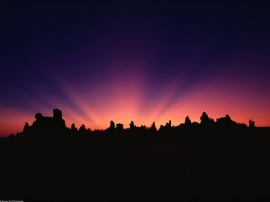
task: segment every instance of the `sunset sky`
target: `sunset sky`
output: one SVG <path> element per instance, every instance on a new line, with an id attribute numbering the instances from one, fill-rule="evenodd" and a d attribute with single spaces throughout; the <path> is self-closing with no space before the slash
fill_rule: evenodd
<path id="1" fill-rule="evenodd" d="M 186 3 L 175 1 L 99 1 L 95 3 L 75 2 L 66 1 L 61 3 L 30 1 L 26 3 L 19 1 L 0 1 L 0 20 L 1 24 L 0 41 L 0 88 L 1 92 L 0 107 L 0 137 L 22 131 L 25 122 L 32 124 L 35 114 L 39 112 L 46 116 L 51 116 L 54 108 L 61 109 L 68 128 L 74 122 L 77 127 L 83 124 L 92 129 L 106 129 L 111 121 L 123 123 L 126 128 L 132 119 L 136 125 L 150 126 L 154 120 L 157 126 L 171 120 L 173 125 L 179 125 L 187 115 L 194 121 L 199 122 L 200 116 L 204 110 L 210 117 L 215 119 L 229 114 L 234 121 L 248 124 L 249 119 L 253 119 L 256 126 L 270 126 L 270 4 L 265 1 L 186 1 Z"/>

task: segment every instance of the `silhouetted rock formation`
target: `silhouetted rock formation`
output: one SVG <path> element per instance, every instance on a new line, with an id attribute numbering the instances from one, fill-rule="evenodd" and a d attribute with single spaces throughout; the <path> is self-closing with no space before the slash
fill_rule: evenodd
<path id="1" fill-rule="evenodd" d="M 146 198 L 158 201 L 161 195 L 166 202 L 169 194 L 174 198 L 191 200 L 194 193 L 199 193 L 204 197 L 206 192 L 210 199 L 216 199 L 216 192 L 222 200 L 227 193 L 228 187 L 232 187 L 232 193 L 237 193 L 242 186 L 235 184 L 235 180 L 245 184 L 239 196 L 245 195 L 248 188 L 252 191 L 254 183 L 258 186 L 258 175 L 262 182 L 259 190 L 264 188 L 264 183 L 268 178 L 270 166 L 266 163 L 270 153 L 269 128 L 249 128 L 245 125 L 234 122 L 228 114 L 214 121 L 204 112 L 201 117 L 201 123 L 192 122 L 187 115 L 185 122 L 175 126 L 169 121 L 157 131 L 155 121 L 148 129 L 145 125 L 137 126 L 132 120 L 128 128 L 124 128 L 123 124 L 110 121 L 109 126 L 106 130 L 91 130 L 83 124 L 77 128 L 73 122 L 70 128 L 66 127 L 60 110 L 55 109 L 52 117 L 45 117 L 40 113 L 35 114 L 36 119 L 32 125 L 25 123 L 22 132 L 12 136 L 4 142 L 0 140 L 1 158 L 1 168 L 0 176 L 2 184 L 1 195 L 7 193 L 6 198 L 15 197 L 20 198 L 24 200 L 36 193 L 42 193 L 42 197 L 49 196 L 48 201 L 56 201 L 54 200 L 68 194 L 64 201 L 78 201 L 80 195 L 86 201 L 100 201 L 105 196 L 105 201 L 110 200 L 113 194 L 116 199 L 125 195 L 124 201 L 130 201 L 130 195 L 137 196 L 136 201 Z M 255 197 L 262 193 L 268 194 L 268 185 L 265 190 L 253 193 Z M 251 119 L 250 127 L 254 126 Z M 58 192 L 61 187 L 63 192 Z M 213 190 L 209 195 L 209 190 Z M 254 164 L 256 168 L 254 173 Z M 211 198 L 214 194 L 215 198 Z"/>
<path id="2" fill-rule="evenodd" d="M 29 133 L 30 129 L 30 127 L 28 123 L 29 122 L 26 122 L 24 128 L 23 129 L 23 133 L 27 133 L 25 134 Z"/>
<path id="3" fill-rule="evenodd" d="M 209 126 L 214 124 L 214 120 L 212 118 L 208 117 L 209 116 L 205 113 L 207 112 L 203 112 L 200 118 L 201 122 L 201 125 L 208 126 Z"/>
<path id="4" fill-rule="evenodd" d="M 150 129 L 152 133 L 153 132 L 156 132 L 157 131 L 156 127 L 155 122 L 153 122 Z"/>
<path id="5" fill-rule="evenodd" d="M 71 135 L 76 135 L 78 133 L 78 129 L 76 128 L 74 123 L 72 123 L 70 130 Z"/>
<path id="6" fill-rule="evenodd" d="M 170 119 L 165 125 L 160 126 L 159 130 L 156 129 L 155 121 L 152 123 L 151 127 L 147 127 L 144 125 L 139 126 L 141 127 L 136 126 L 132 120 L 130 123 L 129 128 L 125 129 L 123 124 L 119 123 L 116 124 L 112 121 L 110 121 L 110 126 L 105 130 L 96 130 L 92 131 L 83 124 L 78 129 L 73 122 L 70 128 L 66 128 L 65 121 L 62 117 L 62 112 L 58 109 L 53 109 L 53 117 L 44 117 L 41 113 L 37 113 L 35 116 L 36 119 L 31 126 L 26 121 L 22 132 L 17 133 L 16 137 L 40 137 L 57 138 L 65 136 L 88 136 L 92 134 L 123 134 L 125 133 L 131 135 L 131 134 L 135 135 L 154 134 L 177 134 L 186 133 L 191 131 L 195 132 L 196 131 L 207 129 L 209 132 L 209 129 L 214 130 L 219 130 L 219 128 L 223 130 L 228 130 L 240 128 L 248 128 L 245 124 L 234 122 L 228 114 L 225 117 L 217 118 L 216 122 L 208 116 L 206 112 L 203 112 L 200 118 L 201 122 L 200 124 L 196 122 L 191 122 L 191 121 L 188 115 L 185 119 L 185 122 L 180 124 L 179 126 L 172 126 Z M 253 120 L 249 120 L 249 127 L 252 128 L 256 126 Z M 14 137 L 14 135 L 10 135 L 10 137 Z"/>
<path id="7" fill-rule="evenodd" d="M 123 124 L 119 123 L 117 124 L 116 125 L 116 129 L 120 131 L 122 131 L 124 129 Z"/>
<path id="8" fill-rule="evenodd" d="M 249 121 L 249 126 L 250 128 L 254 128 L 255 127 L 255 123 L 252 119 L 250 120 Z"/>
<path id="9" fill-rule="evenodd" d="M 110 128 L 108 129 L 115 129 L 115 124 L 112 120 L 110 123 Z"/>
<path id="10" fill-rule="evenodd" d="M 131 121 L 130 126 L 130 130 L 134 130 L 136 127 L 133 121 Z"/>
<path id="11" fill-rule="evenodd" d="M 186 125 L 190 125 L 191 123 L 191 121 L 188 115 L 185 119 L 185 123 Z"/>
<path id="12" fill-rule="evenodd" d="M 231 120 L 230 116 L 228 114 L 224 117 L 218 118 L 216 122 L 216 123 L 218 126 L 229 127 L 237 126 L 237 123 L 236 122 Z"/>
<path id="13" fill-rule="evenodd" d="M 57 109 L 53 109 L 53 117 L 44 117 L 41 113 L 37 113 L 35 116 L 35 120 L 31 126 L 26 122 L 24 128 L 22 132 L 18 134 L 18 136 L 39 137 L 51 137 L 55 138 L 61 136 L 66 135 L 68 131 L 67 126 L 66 128 L 65 122 L 62 118 L 62 114 L 61 110 Z"/>

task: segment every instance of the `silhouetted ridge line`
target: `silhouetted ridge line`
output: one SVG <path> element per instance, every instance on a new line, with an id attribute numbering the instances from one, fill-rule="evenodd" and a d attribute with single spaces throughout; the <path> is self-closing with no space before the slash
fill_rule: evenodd
<path id="1" fill-rule="evenodd" d="M 112 121 L 110 121 L 110 125 L 107 129 L 103 130 L 96 130 L 92 131 L 83 124 L 78 129 L 73 122 L 70 128 L 66 126 L 65 121 L 62 117 L 62 112 L 58 109 L 53 109 L 53 117 L 45 117 L 40 113 L 35 114 L 35 121 L 30 125 L 26 122 L 22 132 L 18 132 L 15 137 L 41 137 L 45 138 L 52 137 L 54 138 L 68 136 L 87 136 L 93 134 L 112 134 L 110 135 L 123 134 L 149 135 L 158 134 L 174 134 L 178 132 L 187 132 L 184 130 L 218 130 L 222 129 L 223 130 L 242 129 L 247 128 L 247 125 L 242 123 L 238 123 L 232 120 L 228 114 L 224 117 L 219 118 L 218 117 L 216 121 L 208 116 L 206 112 L 203 112 L 200 118 L 201 122 L 192 122 L 188 115 L 185 119 L 185 122 L 180 124 L 177 126 L 172 126 L 170 119 L 165 125 L 161 125 L 158 131 L 154 121 L 150 127 L 146 127 L 145 125 L 138 126 L 137 127 L 133 121 L 130 122 L 129 127 L 125 129 L 123 124 L 119 123 L 116 124 Z M 249 120 L 249 128 L 255 128 L 255 123 L 253 120 Z M 13 133 L 10 137 L 14 137 Z"/>

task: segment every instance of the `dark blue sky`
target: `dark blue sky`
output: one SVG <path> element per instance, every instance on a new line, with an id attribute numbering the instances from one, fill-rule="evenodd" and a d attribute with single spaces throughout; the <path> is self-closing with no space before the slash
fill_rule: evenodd
<path id="1" fill-rule="evenodd" d="M 254 118 L 259 125 L 270 125 L 269 89 L 270 57 L 270 4 L 266 1 L 188 1 L 184 2 L 172 1 L 98 1 L 90 3 L 68 1 L 64 2 L 12 1 L 0 1 L 1 41 L 0 79 L 1 83 L 0 116 L 1 134 L 5 134 L 21 128 L 25 121 L 31 122 L 35 113 L 40 112 L 49 116 L 54 106 L 62 109 L 68 124 L 72 122 L 79 124 L 83 123 L 92 128 L 105 128 L 110 118 L 126 124 L 132 119 L 142 124 L 149 124 L 153 121 L 160 123 L 171 118 L 176 125 L 188 114 L 197 122 L 202 111 L 206 111 L 215 118 L 229 113 L 245 123 L 250 118 Z"/>

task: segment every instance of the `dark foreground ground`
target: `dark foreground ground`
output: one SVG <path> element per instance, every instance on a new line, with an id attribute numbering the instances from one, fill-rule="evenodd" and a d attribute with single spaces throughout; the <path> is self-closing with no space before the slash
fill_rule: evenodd
<path id="1" fill-rule="evenodd" d="M 49 201 L 102 201 L 106 200 L 137 201 L 144 199 L 148 201 L 191 200 L 261 200 L 259 199 L 270 200 L 270 136 L 269 129 L 259 133 L 255 132 L 248 134 L 232 134 L 220 136 L 202 137 L 194 135 L 187 138 L 158 138 L 154 137 L 148 138 L 141 138 L 138 142 L 120 137 L 117 143 L 110 144 L 110 138 L 97 139 L 85 138 L 70 138 L 51 142 L 47 141 L 9 140 L 0 140 L 0 200 Z"/>

